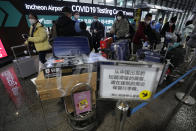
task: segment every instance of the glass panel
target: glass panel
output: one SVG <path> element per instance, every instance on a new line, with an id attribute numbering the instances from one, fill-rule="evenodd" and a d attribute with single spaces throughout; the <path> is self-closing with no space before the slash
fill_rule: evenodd
<path id="1" fill-rule="evenodd" d="M 147 3 L 145 4 L 149 3 L 149 0 L 144 0 L 143 3 Z"/>
<path id="2" fill-rule="evenodd" d="M 135 3 L 135 5 L 141 4 L 142 0 L 136 0 Z"/>
<path id="3" fill-rule="evenodd" d="M 104 0 L 93 0 L 94 5 L 95 4 L 104 5 Z"/>
<path id="4" fill-rule="evenodd" d="M 127 4 L 126 7 L 133 7 L 133 0 L 127 0 Z"/>
<path id="5" fill-rule="evenodd" d="M 84 3 L 91 3 L 92 5 L 92 0 L 79 0 L 79 2 Z"/>
<path id="6" fill-rule="evenodd" d="M 115 4 L 114 5 L 114 0 L 104 0 L 106 1 L 106 5 L 114 6 Z"/>
<path id="7" fill-rule="evenodd" d="M 125 0 L 117 0 L 117 6 L 120 7 L 125 7 Z"/>
<path id="8" fill-rule="evenodd" d="M 77 2 L 77 0 L 61 0 L 64 1 L 75 2 Z"/>

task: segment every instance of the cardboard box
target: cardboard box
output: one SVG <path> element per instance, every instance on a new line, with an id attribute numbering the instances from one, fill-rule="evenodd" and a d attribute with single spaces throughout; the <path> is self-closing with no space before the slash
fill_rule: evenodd
<path id="1" fill-rule="evenodd" d="M 87 73 L 74 75 L 62 76 L 62 82 L 61 80 L 62 87 L 60 91 L 57 87 L 57 79 L 56 77 L 50 78 L 45 79 L 43 72 L 40 72 L 40 73 L 35 81 L 37 88 L 37 93 L 39 94 L 40 98 L 42 101 L 45 100 L 53 99 L 62 97 L 65 97 L 65 102 L 67 109 L 69 112 L 73 112 L 74 111 L 74 107 L 72 104 L 71 95 L 71 91 L 72 87 L 79 83 L 87 83 L 88 81 L 89 74 Z M 92 88 L 92 98 L 93 104 L 96 104 L 96 92 L 97 74 L 98 73 L 94 72 L 93 71 L 91 80 L 90 85 Z M 64 96 L 64 92 L 62 91 L 67 91 L 66 95 Z"/>
<path id="2" fill-rule="evenodd" d="M 41 72 L 38 76 L 36 80 L 35 81 L 37 87 L 37 91 L 40 96 L 41 101 L 42 100 L 46 100 L 51 99 L 58 98 L 71 95 L 71 91 L 72 87 L 79 83 L 87 83 L 88 81 L 89 73 L 80 74 L 74 75 L 62 76 L 61 87 L 63 88 L 58 88 L 57 83 L 58 79 L 57 77 L 49 78 L 46 79 L 44 76 L 43 72 Z M 92 91 L 95 92 L 96 90 L 97 77 L 97 73 L 95 72 L 93 72 L 90 84 L 92 88 Z M 66 92 L 66 95 L 65 94 Z"/>

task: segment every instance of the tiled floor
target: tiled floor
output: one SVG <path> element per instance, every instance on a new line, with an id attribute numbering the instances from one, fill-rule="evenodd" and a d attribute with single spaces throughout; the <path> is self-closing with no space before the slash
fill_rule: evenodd
<path id="1" fill-rule="evenodd" d="M 60 99 L 55 99 L 41 102 L 39 98 L 36 93 L 36 89 L 35 85 L 29 79 L 22 80 L 24 79 L 19 79 L 22 88 L 21 95 L 15 95 L 19 97 L 10 96 L 2 81 L 0 81 L 0 131 L 70 131 L 72 130 L 68 124 L 65 116 L 65 112 L 62 107 L 59 103 Z M 179 83 L 169 90 L 164 94 L 160 96 L 155 100 L 151 101 L 147 106 L 138 111 L 130 117 L 128 117 L 125 123 L 124 131 L 196 131 L 196 105 L 192 106 L 188 106 L 180 103 L 175 97 L 175 93 L 178 91 L 185 91 L 186 87 L 184 83 Z M 98 127 L 93 130 L 100 131 L 111 131 L 115 129 L 115 117 L 114 113 L 115 103 L 114 101 L 101 101 L 97 100 L 97 117 Z M 0 69 L 1 73 L 14 65 L 10 64 Z M 159 90 L 163 88 L 174 80 L 169 80 L 157 89 Z M 134 107 L 141 102 L 130 102 L 130 107 Z M 194 90 L 192 94 L 196 98 L 196 90 Z"/>

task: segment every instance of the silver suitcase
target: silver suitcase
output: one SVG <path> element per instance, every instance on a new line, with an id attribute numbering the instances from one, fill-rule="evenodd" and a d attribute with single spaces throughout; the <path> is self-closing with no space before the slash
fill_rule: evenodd
<path id="1" fill-rule="evenodd" d="M 14 67 L 16 72 L 18 76 L 18 77 L 23 78 L 29 77 L 30 76 L 36 73 L 37 73 L 36 67 L 35 65 L 35 61 L 32 57 L 29 50 L 28 46 L 26 46 L 28 54 L 28 56 L 20 57 L 18 58 L 15 52 L 15 49 L 18 48 L 25 47 L 25 45 L 18 45 L 20 46 L 15 46 L 11 47 L 13 53 L 15 58 L 13 61 Z"/>

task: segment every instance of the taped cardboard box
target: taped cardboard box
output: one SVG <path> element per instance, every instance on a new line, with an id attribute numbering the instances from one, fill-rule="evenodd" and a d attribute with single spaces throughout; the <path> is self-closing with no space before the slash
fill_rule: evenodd
<path id="1" fill-rule="evenodd" d="M 79 83 L 87 83 L 87 82 L 89 78 L 89 73 L 80 74 L 74 75 L 62 76 L 62 87 L 63 91 L 67 91 L 66 96 L 64 96 L 64 93 L 58 89 L 57 84 L 57 78 L 55 77 L 46 79 L 44 76 L 43 72 L 41 72 L 38 76 L 36 80 L 35 81 L 37 88 L 37 93 L 39 94 L 41 101 L 46 100 L 58 98 L 65 97 L 65 103 L 69 112 L 73 112 L 74 111 L 71 99 L 71 91 L 72 87 Z M 90 84 L 92 88 L 92 99 L 94 106 L 96 103 L 96 92 L 97 74 L 98 73 L 94 72 L 93 71 L 91 79 Z"/>
<path id="2" fill-rule="evenodd" d="M 41 101 L 42 100 L 46 100 L 51 99 L 58 98 L 66 96 L 70 96 L 71 95 L 71 91 L 72 87 L 79 83 L 87 83 L 89 78 L 89 73 L 80 74 L 74 75 L 62 76 L 61 90 L 58 90 L 61 88 L 57 87 L 57 79 L 56 77 L 52 78 L 45 78 L 43 72 L 41 72 L 38 76 L 36 80 L 35 81 L 37 87 L 37 91 L 40 96 Z M 92 91 L 95 92 L 96 90 L 97 77 L 97 73 L 93 71 L 91 79 L 90 84 L 92 88 Z M 66 94 L 66 95 L 64 94 L 65 92 Z"/>

